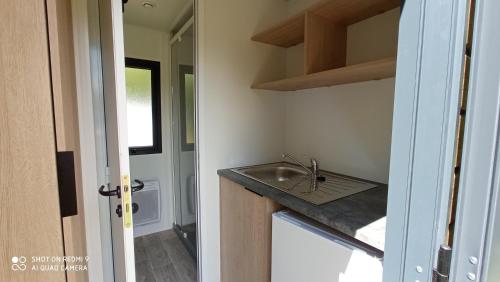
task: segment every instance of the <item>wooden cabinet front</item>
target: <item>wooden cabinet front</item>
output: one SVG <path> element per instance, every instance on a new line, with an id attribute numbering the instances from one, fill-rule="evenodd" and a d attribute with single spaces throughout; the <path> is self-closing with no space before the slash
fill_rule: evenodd
<path id="1" fill-rule="evenodd" d="M 221 282 L 264 282 L 271 281 L 271 247 L 272 213 L 280 209 L 280 205 L 265 197 L 261 196 L 246 189 L 242 186 L 221 176 L 220 181 L 220 220 Z"/>

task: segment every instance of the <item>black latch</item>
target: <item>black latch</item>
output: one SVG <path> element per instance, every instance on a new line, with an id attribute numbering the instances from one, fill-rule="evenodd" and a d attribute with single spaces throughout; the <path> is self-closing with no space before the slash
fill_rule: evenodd
<path id="1" fill-rule="evenodd" d="M 122 217 L 122 205 L 120 204 L 118 204 L 116 209 L 115 212 L 118 216 L 118 217 Z M 137 213 L 139 209 L 139 205 L 138 204 L 134 202 L 133 204 L 132 202 L 132 212 L 133 214 Z"/>

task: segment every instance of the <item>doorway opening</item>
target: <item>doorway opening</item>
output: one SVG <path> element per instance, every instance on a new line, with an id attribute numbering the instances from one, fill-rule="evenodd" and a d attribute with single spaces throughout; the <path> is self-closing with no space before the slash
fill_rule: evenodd
<path id="1" fill-rule="evenodd" d="M 103 251 L 103 275 L 106 281 L 127 281 L 134 278 L 138 281 L 197 281 L 196 223 L 197 205 L 196 199 L 195 130 L 194 51 L 193 42 L 194 4 L 192 0 L 152 1 L 133 0 L 120 2 L 108 0 L 89 1 L 89 31 L 90 43 L 97 52 L 91 52 L 92 83 L 95 87 L 95 94 L 92 98 L 95 122 L 97 163 L 100 183 L 99 212 L 101 244 Z"/>
<path id="2" fill-rule="evenodd" d="M 123 7 L 123 27 L 125 58 L 125 75 L 127 102 L 128 141 L 129 146 L 131 179 L 137 179 L 144 184 L 144 189 L 133 193 L 132 199 L 137 209 L 133 216 L 134 228 L 135 272 L 137 281 L 196 281 L 196 195 L 195 166 L 195 103 L 194 90 L 193 3 L 189 0 L 143 2 L 141 1 L 128 1 Z"/>

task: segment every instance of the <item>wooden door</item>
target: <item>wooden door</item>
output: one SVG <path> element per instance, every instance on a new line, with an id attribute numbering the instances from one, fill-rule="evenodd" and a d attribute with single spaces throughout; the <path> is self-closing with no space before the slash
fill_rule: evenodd
<path id="1" fill-rule="evenodd" d="M 31 256 L 63 257 L 63 243 L 56 168 L 55 139 L 51 86 L 46 10 L 45 1 L 1 1 L 0 20 L 0 181 L 0 281 L 65 281 L 65 273 L 61 271 L 31 271 Z M 19 260 L 20 257 L 26 257 L 26 262 Z M 22 270 L 22 264 L 26 265 L 26 270 Z"/>

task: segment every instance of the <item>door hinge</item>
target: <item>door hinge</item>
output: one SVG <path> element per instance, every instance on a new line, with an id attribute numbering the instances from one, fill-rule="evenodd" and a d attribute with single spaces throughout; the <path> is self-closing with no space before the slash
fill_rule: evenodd
<path id="1" fill-rule="evenodd" d="M 450 269 L 452 253 L 452 248 L 446 244 L 442 244 L 439 249 L 438 254 L 438 258 L 436 267 L 433 270 L 433 276 L 432 281 L 435 282 L 447 282 L 449 281 Z"/>

